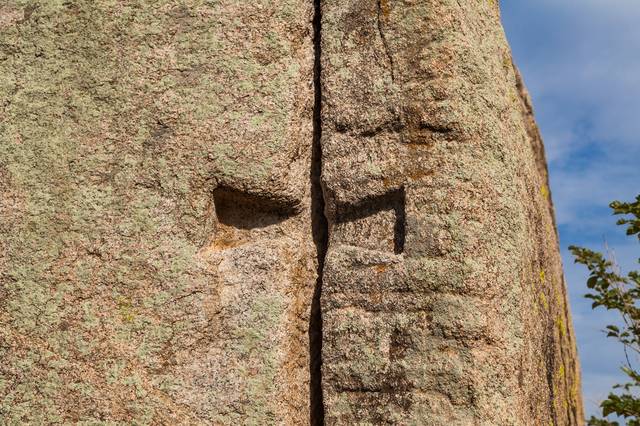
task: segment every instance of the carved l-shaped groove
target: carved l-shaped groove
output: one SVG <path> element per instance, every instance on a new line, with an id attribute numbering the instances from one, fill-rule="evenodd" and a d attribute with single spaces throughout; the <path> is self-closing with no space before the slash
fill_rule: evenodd
<path id="1" fill-rule="evenodd" d="M 383 211 L 393 211 L 394 215 L 393 230 L 393 250 L 395 254 L 400 254 L 404 251 L 406 219 L 405 216 L 405 188 L 402 186 L 380 195 L 367 197 L 356 203 L 338 205 L 333 223 L 339 224 L 352 222 L 372 216 Z"/>
<path id="2" fill-rule="evenodd" d="M 322 384 L 322 317 L 320 301 L 323 279 L 323 271 L 328 243 L 328 221 L 324 214 L 325 204 L 321 179 L 322 165 L 322 149 L 321 142 L 322 130 L 321 53 L 321 0 L 314 0 L 314 16 L 313 20 L 314 38 L 314 96 L 313 133 L 311 167 L 311 217 L 313 237 L 316 248 L 317 262 L 317 277 L 312 302 L 309 329 L 310 391 L 310 425 L 315 426 L 324 426 L 324 410 Z"/>

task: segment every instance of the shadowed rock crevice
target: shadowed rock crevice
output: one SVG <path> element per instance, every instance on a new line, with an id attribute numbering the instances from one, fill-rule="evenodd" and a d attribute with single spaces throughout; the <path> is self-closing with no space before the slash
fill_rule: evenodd
<path id="1" fill-rule="evenodd" d="M 317 279 L 312 302 L 309 329 L 310 383 L 310 425 L 324 425 L 324 410 L 322 384 L 322 327 L 323 323 L 320 302 L 323 279 L 323 271 L 328 243 L 328 223 L 324 213 L 325 204 L 321 180 L 322 166 L 322 148 L 321 144 L 322 126 L 321 108 L 322 104 L 321 81 L 321 0 L 315 0 L 313 25 L 314 31 L 314 101 L 313 134 L 311 169 L 311 206 L 313 239 L 316 247 L 317 263 Z"/>

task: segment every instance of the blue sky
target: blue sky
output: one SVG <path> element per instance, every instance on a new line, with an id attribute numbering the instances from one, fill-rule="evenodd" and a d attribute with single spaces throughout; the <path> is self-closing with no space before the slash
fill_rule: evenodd
<path id="1" fill-rule="evenodd" d="M 503 23 L 517 63 L 532 96 L 538 122 L 545 141 L 565 269 L 582 367 L 585 408 L 588 415 L 599 413 L 598 404 L 608 393 L 612 384 L 624 379 L 618 368 L 624 357 L 618 343 L 606 339 L 600 330 L 615 317 L 600 310 L 592 311 L 588 300 L 583 298 L 587 273 L 584 267 L 575 264 L 566 247 L 573 244 L 601 250 L 606 239 L 623 270 L 638 269 L 639 246 L 636 240 L 625 237 L 621 227 L 616 226 L 607 206 L 613 199 L 632 200 L 640 191 L 640 0 L 506 0 L 501 2 Z"/>

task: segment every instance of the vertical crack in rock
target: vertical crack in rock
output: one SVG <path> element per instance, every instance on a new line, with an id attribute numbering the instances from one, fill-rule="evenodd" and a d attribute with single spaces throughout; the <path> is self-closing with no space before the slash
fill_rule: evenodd
<path id="1" fill-rule="evenodd" d="M 313 20 L 314 36 L 314 100 L 313 133 L 311 168 L 311 191 L 312 203 L 311 207 L 313 239 L 316 247 L 318 268 L 316 285 L 314 290 L 309 328 L 310 374 L 310 423 L 312 425 L 324 425 L 324 412 L 321 371 L 322 361 L 322 319 L 320 303 L 324 263 L 328 242 L 328 223 L 324 213 L 325 204 L 321 182 L 322 162 L 322 155 L 321 138 L 322 128 L 321 109 L 322 105 L 321 82 L 321 0 L 314 0 L 314 16 Z"/>
<path id="2" fill-rule="evenodd" d="M 384 47 L 385 53 L 389 61 L 391 78 L 392 82 L 395 81 L 394 64 L 390 51 L 386 37 L 384 34 L 382 26 L 382 19 L 389 14 L 389 9 L 388 0 L 377 0 L 377 24 L 378 30 L 382 43 Z"/>

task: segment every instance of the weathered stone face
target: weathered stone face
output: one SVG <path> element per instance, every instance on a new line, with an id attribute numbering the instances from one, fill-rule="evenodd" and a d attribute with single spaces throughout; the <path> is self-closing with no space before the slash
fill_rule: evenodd
<path id="1" fill-rule="evenodd" d="M 527 100 L 522 101 L 509 51 L 500 27 L 498 7 L 490 1 L 465 5 L 456 1 L 329 1 L 323 1 L 322 52 L 323 113 L 322 128 L 323 170 L 330 241 L 323 277 L 323 383 L 326 421 L 330 424 L 578 424 L 582 422 L 579 379 L 548 192 L 544 159 Z"/>
<path id="2" fill-rule="evenodd" d="M 5 423 L 242 424 L 342 424 L 580 424 L 582 418 L 577 363 L 547 185 L 544 152 L 526 92 L 513 67 L 494 2 L 356 0 L 282 1 L 197 0 L 148 2 L 11 0 L 0 5 L 0 419 Z"/>
<path id="3" fill-rule="evenodd" d="M 309 313 L 316 277 L 316 255 L 310 225 L 310 161 L 312 138 L 313 92 L 312 4 L 306 1 L 221 1 L 172 2 L 56 1 L 8 1 L 0 5 L 0 120 L 1 239 L 0 289 L 0 423 L 113 422 L 144 424 L 303 424 L 309 419 Z"/>

